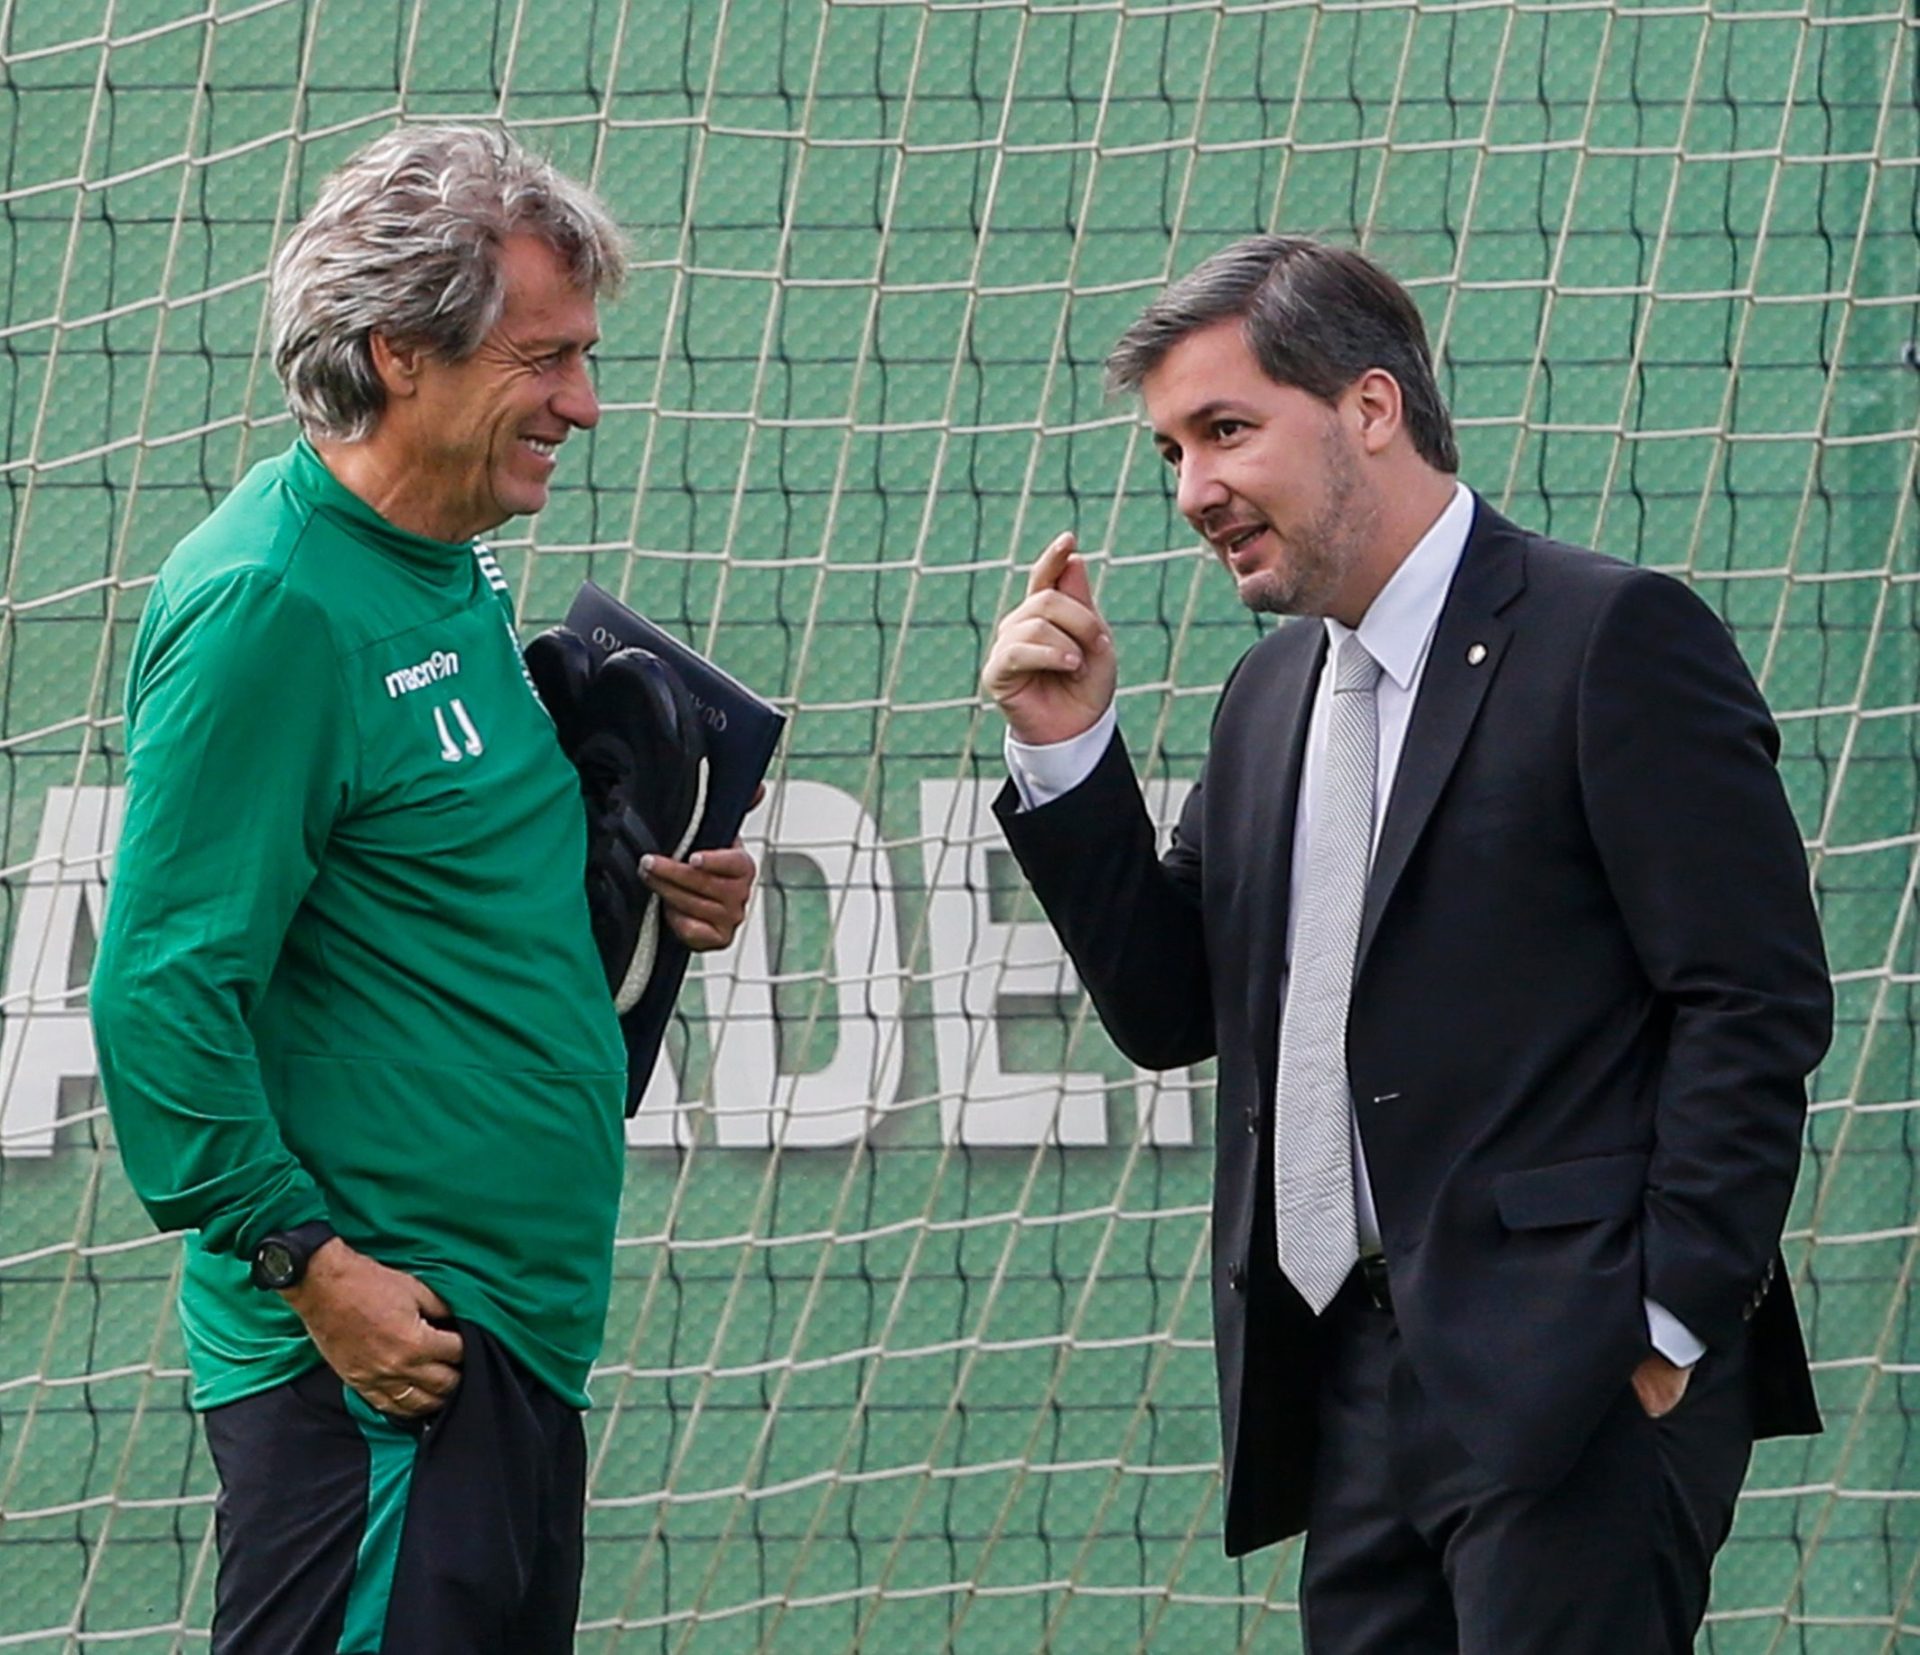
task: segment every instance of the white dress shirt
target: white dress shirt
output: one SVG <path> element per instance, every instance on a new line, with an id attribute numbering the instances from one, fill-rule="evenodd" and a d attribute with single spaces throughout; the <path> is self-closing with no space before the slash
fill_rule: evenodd
<path id="1" fill-rule="evenodd" d="M 1324 759 L 1334 663 L 1339 644 L 1353 630 L 1383 670 L 1377 692 L 1378 744 L 1373 834 L 1376 848 L 1409 722 L 1438 621 L 1473 520 L 1474 496 L 1458 481 L 1451 501 L 1375 598 L 1355 630 L 1330 617 L 1322 620 L 1330 641 L 1311 708 L 1295 824 L 1295 847 L 1306 846 Z M 1118 719 L 1111 705 L 1093 727 L 1068 741 L 1037 747 L 1006 737 L 1006 760 L 1024 809 L 1033 809 L 1070 791 L 1089 775 L 1110 743 Z M 1700 1341 L 1663 1307 L 1646 1300 L 1651 1344 L 1671 1361 L 1689 1367 L 1705 1350 Z M 1355 1216 L 1361 1253 L 1380 1250 L 1379 1226 L 1356 1119 L 1353 1129 Z M 1292 858 L 1287 944 L 1290 957 L 1307 857 L 1298 853 Z"/>

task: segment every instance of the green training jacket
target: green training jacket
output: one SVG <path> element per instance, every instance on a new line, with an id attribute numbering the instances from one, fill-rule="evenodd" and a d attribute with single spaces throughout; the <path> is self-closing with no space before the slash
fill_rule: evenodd
<path id="1" fill-rule="evenodd" d="M 189 1230 L 180 1315 L 199 1408 L 227 1403 L 298 1375 L 318 1359 L 294 1311 L 247 1279 L 251 1252 L 266 1233 L 325 1216 L 352 1247 L 418 1276 L 576 1406 L 602 1339 L 622 1170 L 625 1051 L 591 934 L 583 887 L 585 831 L 576 778 L 522 670 L 503 579 L 482 549 L 399 531 L 335 480 L 305 441 L 255 469 L 165 561 L 138 628 L 127 692 L 127 805 L 89 1002 L 107 1101 L 131 1184 L 159 1226 Z"/>

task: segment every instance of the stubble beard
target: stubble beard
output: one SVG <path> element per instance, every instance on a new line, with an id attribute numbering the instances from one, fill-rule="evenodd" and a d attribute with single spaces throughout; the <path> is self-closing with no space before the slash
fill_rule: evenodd
<path id="1" fill-rule="evenodd" d="M 1326 490 L 1320 508 L 1292 540 L 1280 566 L 1262 569 L 1238 585 L 1241 601 L 1252 612 L 1285 616 L 1324 616 L 1363 556 L 1377 517 L 1377 505 L 1366 495 L 1361 474 L 1335 423 L 1330 419 L 1319 435 Z"/>

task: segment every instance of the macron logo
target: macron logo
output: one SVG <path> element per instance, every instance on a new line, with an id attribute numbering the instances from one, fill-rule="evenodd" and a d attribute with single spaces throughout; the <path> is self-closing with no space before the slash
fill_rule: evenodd
<path id="1" fill-rule="evenodd" d="M 458 674 L 461 665 L 457 652 L 436 651 L 419 663 L 387 674 L 384 681 L 389 696 L 395 698 L 432 685 Z"/>

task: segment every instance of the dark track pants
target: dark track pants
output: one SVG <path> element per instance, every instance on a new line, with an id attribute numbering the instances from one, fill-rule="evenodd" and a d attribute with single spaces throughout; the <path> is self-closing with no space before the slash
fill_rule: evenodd
<path id="1" fill-rule="evenodd" d="M 213 1655 L 563 1655 L 572 1650 L 582 1571 L 585 1446 L 581 1415 L 521 1369 L 489 1334 L 463 1322 L 463 1381 L 446 1408 L 423 1424 L 401 1424 L 371 1409 L 323 1365 L 280 1387 L 207 1412 L 203 1421 L 222 1484 L 215 1515 L 220 1559 L 212 1642 Z"/>
<path id="2" fill-rule="evenodd" d="M 1712 1558 L 1726 1537 L 1752 1446 L 1744 1350 L 1708 1351 L 1676 1410 L 1658 1421 L 1647 1418 L 1628 1385 L 1565 1480 L 1550 1491 L 1521 1491 L 1500 1486 L 1470 1458 L 1433 1410 L 1402 1352 L 1393 1315 L 1375 1308 L 1350 1287 L 1332 1304 L 1320 1394 L 1320 1439 L 1301 1581 L 1306 1646 L 1311 1655 L 1686 1655 L 1705 1612 Z"/>

